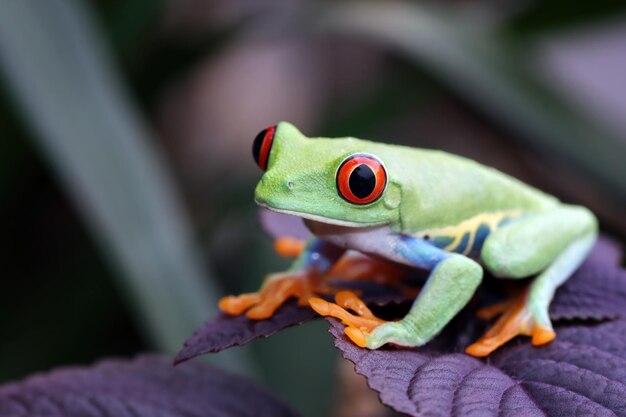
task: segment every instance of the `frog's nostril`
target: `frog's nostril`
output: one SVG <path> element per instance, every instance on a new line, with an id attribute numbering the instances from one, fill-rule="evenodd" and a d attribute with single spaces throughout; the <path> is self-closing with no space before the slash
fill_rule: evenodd
<path id="1" fill-rule="evenodd" d="M 288 180 L 286 184 L 288 189 L 291 190 L 293 189 L 294 185 L 293 181 L 289 180 Z"/>

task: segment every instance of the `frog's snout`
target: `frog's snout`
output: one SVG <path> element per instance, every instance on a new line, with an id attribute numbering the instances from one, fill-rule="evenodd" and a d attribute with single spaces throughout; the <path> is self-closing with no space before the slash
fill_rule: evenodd
<path id="1" fill-rule="evenodd" d="M 255 199 L 258 204 L 274 207 L 281 206 L 286 200 L 284 199 L 289 199 L 296 187 L 297 182 L 293 178 L 280 179 L 266 174 L 258 184 L 255 190 Z"/>

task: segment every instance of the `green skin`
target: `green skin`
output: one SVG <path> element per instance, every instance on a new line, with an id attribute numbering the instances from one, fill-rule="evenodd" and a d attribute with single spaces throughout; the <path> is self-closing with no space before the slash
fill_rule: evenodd
<path id="1" fill-rule="evenodd" d="M 277 126 L 266 171 L 255 191 L 255 202 L 272 210 L 302 217 L 315 236 L 304 253 L 295 261 L 288 273 L 305 269 L 327 270 L 336 259 L 311 259 L 311 248 L 328 245 L 354 250 L 400 263 L 430 270 L 430 276 L 406 317 L 399 321 L 385 323 L 366 335 L 367 348 L 375 349 L 387 343 L 405 346 L 420 346 L 432 339 L 469 301 L 482 279 L 483 267 L 499 278 L 518 279 L 536 275 L 528 293 L 527 307 L 534 323 L 552 330 L 548 309 L 555 291 L 581 264 L 597 238 L 597 221 L 592 213 L 584 207 L 563 204 L 556 199 L 498 171 L 464 158 L 442 152 L 377 143 L 353 138 L 307 138 L 289 123 L 282 122 Z M 377 157 L 387 169 L 388 182 L 382 197 L 369 205 L 354 205 L 337 194 L 336 178 L 338 167 L 345 158 L 356 153 L 367 153 Z M 464 232 L 477 236 L 476 229 L 490 218 L 498 220 L 481 239 L 476 238 L 469 254 L 461 254 L 460 243 L 453 248 L 445 245 Z M 273 279 L 284 278 L 284 274 L 274 274 Z"/>

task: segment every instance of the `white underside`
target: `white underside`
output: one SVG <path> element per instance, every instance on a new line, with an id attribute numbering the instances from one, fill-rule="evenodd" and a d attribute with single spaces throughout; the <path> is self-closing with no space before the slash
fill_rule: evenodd
<path id="1" fill-rule="evenodd" d="M 261 206 L 275 212 L 294 216 L 315 221 L 321 223 L 346 227 L 355 228 L 365 228 L 385 225 L 385 222 L 374 222 L 370 223 L 366 222 L 355 222 L 337 219 L 305 213 L 282 209 L 279 209 L 257 201 L 256 203 Z"/>
<path id="2" fill-rule="evenodd" d="M 380 257 L 403 264 L 407 264 L 407 260 L 398 255 L 395 249 L 398 235 L 391 230 L 386 223 L 363 223 L 346 221 L 275 208 L 256 202 L 260 205 L 272 211 L 302 218 L 306 227 L 310 230 L 312 234 L 339 247 L 360 252 L 364 254 Z"/>

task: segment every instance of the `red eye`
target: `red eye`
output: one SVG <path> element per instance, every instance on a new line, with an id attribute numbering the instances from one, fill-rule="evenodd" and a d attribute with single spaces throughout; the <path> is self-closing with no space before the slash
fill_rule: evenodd
<path id="1" fill-rule="evenodd" d="M 258 165 L 262 170 L 266 170 L 273 141 L 276 129 L 276 126 L 270 126 L 265 129 L 258 134 L 255 138 L 253 144 L 252 150 L 253 156 L 255 160 Z"/>
<path id="2" fill-rule="evenodd" d="M 343 161 L 338 170 L 337 175 L 337 187 L 339 195 L 350 203 L 361 205 L 372 203 L 378 199 L 382 194 L 385 188 L 387 181 L 387 175 L 385 169 L 380 161 L 376 158 L 370 155 L 362 154 L 357 154 L 349 157 Z"/>

